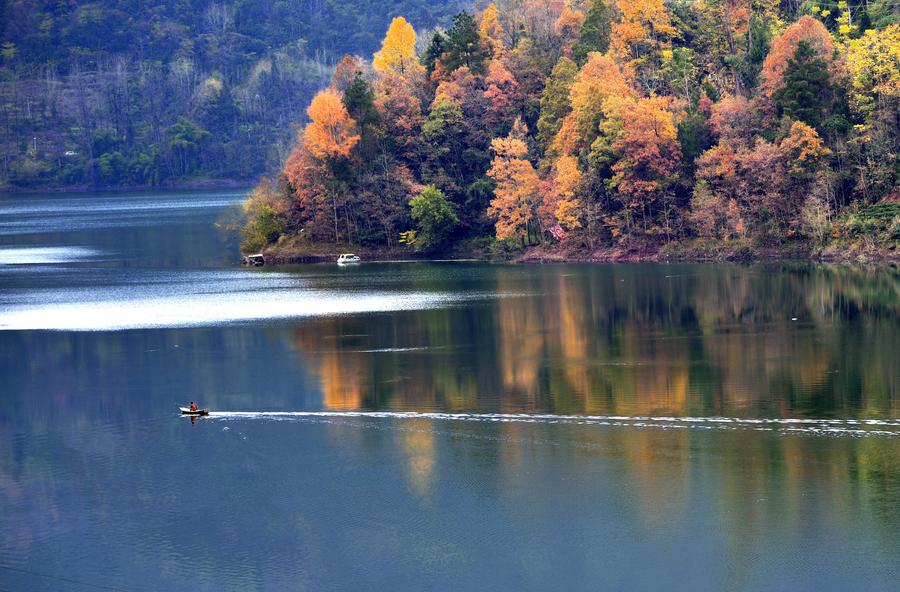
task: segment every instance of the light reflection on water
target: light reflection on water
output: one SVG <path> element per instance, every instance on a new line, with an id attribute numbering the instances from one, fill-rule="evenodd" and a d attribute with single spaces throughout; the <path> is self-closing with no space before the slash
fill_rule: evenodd
<path id="1" fill-rule="evenodd" d="M 465 301 L 465 297 L 446 294 L 410 293 L 399 294 L 377 293 L 350 295 L 341 292 L 268 290 L 264 291 L 251 290 L 246 292 L 211 293 L 193 292 L 149 298 L 139 296 L 109 300 L 90 292 L 77 302 L 57 301 L 48 304 L 11 306 L 0 312 L 0 330 L 30 330 L 97 331 L 215 325 L 245 321 L 268 321 L 280 319 L 294 319 L 312 316 L 327 316 L 422 309 L 455 304 Z M 39 300 L 43 295 L 29 295 L 22 299 Z"/>
<path id="2" fill-rule="evenodd" d="M 34 247 L 12 248 L 0 248 L 0 265 L 24 265 L 66 263 L 95 259 L 101 256 L 103 252 L 84 247 L 69 246 L 67 247 Z"/>
<path id="3" fill-rule="evenodd" d="M 165 590 L 272 589 L 479 589 L 888 590 L 895 586 L 900 540 L 900 283 L 896 269 L 858 270 L 802 265 L 597 265 L 366 264 L 349 271 L 328 265 L 262 270 L 239 268 L 234 238 L 223 237 L 211 224 L 237 193 L 199 192 L 167 195 L 0 197 L 0 254 L 5 249 L 86 249 L 100 254 L 42 263 L 34 260 L 0 268 L 0 401 L 0 589 L 25 590 L 117 588 Z M 191 422 L 175 409 L 191 399 L 213 409 L 212 417 Z M 24 226 L 14 216 L 33 216 Z"/>

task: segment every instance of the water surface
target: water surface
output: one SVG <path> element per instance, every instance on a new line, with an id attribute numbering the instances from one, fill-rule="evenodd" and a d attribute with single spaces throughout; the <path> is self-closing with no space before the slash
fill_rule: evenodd
<path id="1" fill-rule="evenodd" d="M 239 267 L 235 239 L 215 227 L 240 197 L 239 191 L 0 196 L 0 590 L 277 590 L 464 589 L 895 590 L 900 561 L 900 282 L 897 270 L 799 265 L 574 265 L 516 266 L 464 263 L 367 263 L 351 269 L 328 265 L 251 269 Z M 174 410 L 189 399 L 214 409 L 212 416 L 192 423 Z"/>

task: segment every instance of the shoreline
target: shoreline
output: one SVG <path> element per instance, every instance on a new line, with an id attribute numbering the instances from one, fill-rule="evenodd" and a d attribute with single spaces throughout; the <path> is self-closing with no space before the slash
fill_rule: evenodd
<path id="1" fill-rule="evenodd" d="M 355 252 L 364 261 L 458 261 L 462 260 L 499 263 L 529 264 L 538 263 L 776 263 L 805 263 L 856 266 L 900 266 L 900 249 L 869 244 L 845 243 L 815 247 L 805 243 L 800 243 L 771 247 L 751 247 L 745 244 L 703 243 L 685 241 L 660 244 L 607 245 L 591 248 L 585 245 L 577 247 L 561 244 L 530 246 L 517 253 L 500 253 L 491 251 L 459 248 L 441 253 L 416 253 L 405 249 L 363 248 L 359 246 L 337 246 L 332 249 L 319 245 L 312 250 L 272 247 L 262 250 L 266 266 L 277 266 L 335 262 L 340 253 Z"/>
<path id="2" fill-rule="evenodd" d="M 54 193 L 58 194 L 69 193 L 118 192 L 164 190 L 174 191 L 187 190 L 245 189 L 250 190 L 257 181 L 254 179 L 197 179 L 170 183 L 155 185 L 94 186 L 90 185 L 50 186 L 45 187 L 21 188 L 8 185 L 0 186 L 0 193 L 24 195 L 43 193 Z"/>
<path id="3" fill-rule="evenodd" d="M 613 245 L 594 248 L 566 249 L 554 245 L 549 248 L 539 246 L 528 249 L 516 258 L 516 262 L 556 261 L 561 262 L 624 263 L 654 262 L 665 263 L 683 262 L 687 263 L 718 262 L 743 263 L 775 263 L 779 262 L 820 263 L 851 265 L 900 265 L 900 251 L 884 246 L 861 244 L 857 242 L 839 243 L 822 246 L 817 246 L 801 242 L 777 246 L 755 247 L 745 244 L 734 244 L 710 242 L 687 241 L 660 244 L 638 244 L 629 246 Z"/>

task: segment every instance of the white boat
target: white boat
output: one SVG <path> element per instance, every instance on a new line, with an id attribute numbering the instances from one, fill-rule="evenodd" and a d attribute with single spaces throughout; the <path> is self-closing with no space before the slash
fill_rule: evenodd
<path id="1" fill-rule="evenodd" d="M 338 265 L 356 264 L 360 262 L 360 257 L 354 254 L 350 253 L 344 253 L 346 254 L 341 254 L 337 260 Z"/>

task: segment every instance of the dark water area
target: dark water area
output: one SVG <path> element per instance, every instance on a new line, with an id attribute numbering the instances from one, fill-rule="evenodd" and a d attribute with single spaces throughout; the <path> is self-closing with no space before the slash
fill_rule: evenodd
<path id="1" fill-rule="evenodd" d="M 465 262 L 372 263 L 253 269 L 239 267 L 236 238 L 218 227 L 242 196 L 238 190 L 0 197 L 0 590 L 481 590 L 485 589 L 896 590 L 900 561 L 900 274 L 893 268 L 859 269 L 799 264 L 737 266 L 705 264 L 508 266 Z M 214 413 L 196 421 L 180 417 L 176 406 L 194 399 Z"/>

